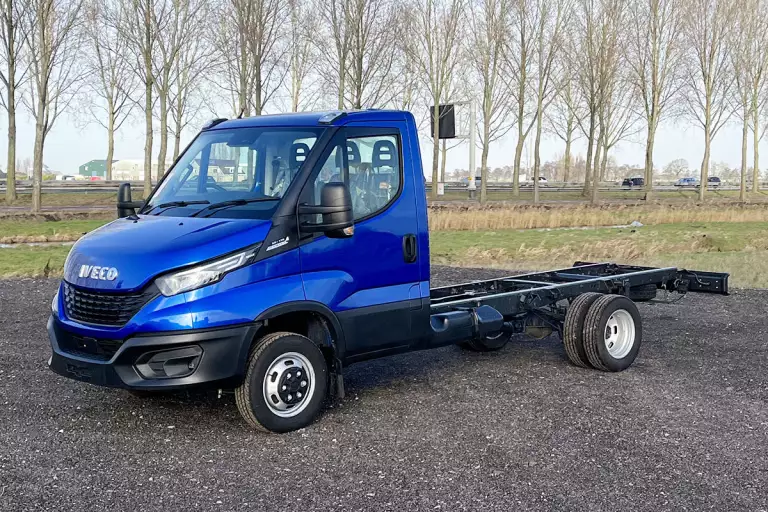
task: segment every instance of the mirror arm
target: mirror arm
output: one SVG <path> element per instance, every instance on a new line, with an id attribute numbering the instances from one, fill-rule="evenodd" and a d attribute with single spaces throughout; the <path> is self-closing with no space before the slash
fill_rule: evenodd
<path id="1" fill-rule="evenodd" d="M 321 214 L 344 213 L 352 210 L 347 206 L 333 206 L 311 205 L 299 205 L 299 214 L 304 215 Z"/>
<path id="2" fill-rule="evenodd" d="M 324 232 L 334 230 L 340 230 L 351 226 L 347 223 L 321 224 L 302 223 L 300 226 L 300 230 L 307 233 L 316 232 Z"/>

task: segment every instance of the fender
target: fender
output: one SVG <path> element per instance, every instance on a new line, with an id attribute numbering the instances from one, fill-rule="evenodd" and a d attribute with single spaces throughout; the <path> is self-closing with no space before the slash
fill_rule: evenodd
<path id="1" fill-rule="evenodd" d="M 259 314 L 255 321 L 261 323 L 265 321 L 288 313 L 305 312 L 310 312 L 318 314 L 328 322 L 331 330 L 331 334 L 336 341 L 337 347 L 337 357 L 343 361 L 346 346 L 343 329 L 339 320 L 335 313 L 325 305 L 319 302 L 313 301 L 291 301 L 271 307 Z"/>

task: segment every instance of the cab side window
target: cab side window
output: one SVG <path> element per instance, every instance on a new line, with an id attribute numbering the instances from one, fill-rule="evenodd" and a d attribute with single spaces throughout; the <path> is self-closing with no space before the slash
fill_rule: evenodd
<path id="1" fill-rule="evenodd" d="M 348 186 L 352 199 L 354 219 L 358 220 L 375 214 L 385 209 L 397 195 L 401 185 L 402 178 L 399 142 L 398 137 L 391 135 L 379 135 L 373 136 L 349 137 L 345 139 L 346 144 L 336 145 L 318 173 L 312 188 L 314 192 L 314 204 L 319 204 L 320 191 L 326 183 L 343 182 Z"/>

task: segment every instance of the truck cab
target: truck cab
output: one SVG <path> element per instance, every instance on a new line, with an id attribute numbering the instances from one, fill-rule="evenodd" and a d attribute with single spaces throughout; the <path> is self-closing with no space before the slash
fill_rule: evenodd
<path id="1" fill-rule="evenodd" d="M 84 236 L 71 249 L 48 327 L 53 351 L 50 367 L 58 373 L 92 383 L 147 392 L 202 384 L 226 389 L 242 382 L 254 341 L 274 332 L 288 332 L 313 341 L 327 373 L 339 372 L 342 366 L 363 359 L 427 346 L 429 338 L 429 259 L 425 191 L 415 122 L 410 112 L 366 111 L 274 115 L 214 122 L 200 132 L 140 208 Z M 297 394 L 279 399 L 279 406 L 288 409 Z M 314 387 L 329 379 L 315 374 Z M 301 361 L 289 361 L 299 369 Z"/>
<path id="2" fill-rule="evenodd" d="M 70 250 L 47 326 L 52 350 L 49 367 L 60 375 L 92 384 L 122 388 L 139 395 L 191 387 L 234 390 L 237 406 L 246 422 L 262 431 L 283 432 L 307 426 L 317 417 L 328 396 L 343 396 L 343 368 L 351 363 L 396 353 L 457 344 L 469 351 L 501 350 L 514 334 L 560 335 L 571 363 L 607 372 L 628 369 L 638 354 L 642 333 L 640 315 L 634 301 L 653 300 L 658 291 L 682 293 L 689 291 L 728 294 L 728 274 L 581 262 L 570 268 L 430 289 L 427 206 L 416 124 L 411 113 L 399 111 L 356 111 L 273 115 L 211 122 L 198 134 L 145 201 L 132 202 L 129 184 L 120 185 L 117 219 L 81 238 Z"/>

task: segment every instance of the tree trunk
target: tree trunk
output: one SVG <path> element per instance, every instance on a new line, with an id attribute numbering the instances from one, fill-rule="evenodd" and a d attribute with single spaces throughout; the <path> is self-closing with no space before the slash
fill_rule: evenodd
<path id="1" fill-rule="evenodd" d="M 37 213 L 41 211 L 42 202 L 41 195 L 44 148 L 45 130 L 44 121 L 45 117 L 46 107 L 44 100 L 38 100 L 37 118 L 35 128 L 35 137 L 33 157 L 33 183 L 32 206 L 32 212 Z"/>
<path id="2" fill-rule="evenodd" d="M 522 153 L 524 146 L 524 142 L 522 120 L 518 120 L 518 138 L 515 151 L 515 156 L 513 168 L 513 196 L 517 197 L 520 193 L 520 170 Z"/>
<path id="3" fill-rule="evenodd" d="M 143 198 L 148 198 L 152 190 L 152 172 L 151 168 L 152 162 L 153 127 L 152 112 L 152 83 L 149 79 L 145 85 L 145 127 L 146 135 L 145 139 L 144 172 L 144 189 Z"/>
<path id="4" fill-rule="evenodd" d="M 9 65 L 9 84 L 7 90 L 8 120 L 8 144 L 7 165 L 6 170 L 7 174 L 6 185 L 6 201 L 9 203 L 17 199 L 15 182 L 16 176 L 16 121 L 15 98 L 15 82 L 14 84 L 15 69 L 11 70 Z"/>
<path id="5" fill-rule="evenodd" d="M 745 202 L 746 200 L 746 186 L 747 168 L 748 164 L 747 159 L 748 150 L 747 145 L 749 133 L 749 115 L 747 109 L 745 109 L 743 118 L 742 131 L 741 163 L 740 184 L 740 190 L 739 197 L 740 201 Z"/>
<path id="6" fill-rule="evenodd" d="M 108 147 L 106 161 L 106 174 L 105 179 L 110 182 L 113 178 L 112 174 L 112 164 L 114 156 L 114 137 L 115 127 L 114 129 L 115 119 L 114 110 L 112 107 L 111 102 L 109 102 L 108 127 Z"/>
<path id="7" fill-rule="evenodd" d="M 539 105 L 537 115 L 537 120 L 536 135 L 534 145 L 534 165 L 533 188 L 533 200 L 534 204 L 538 204 L 540 200 L 539 180 L 540 170 L 540 146 L 542 134 L 542 94 L 540 90 L 539 101 Z"/>
<path id="8" fill-rule="evenodd" d="M 177 122 L 177 130 L 174 136 L 174 140 L 173 159 L 174 163 L 178 159 L 180 152 L 181 129 Z"/>
<path id="9" fill-rule="evenodd" d="M 760 134 L 759 125 L 760 127 L 759 111 L 756 104 L 756 99 L 754 99 L 755 104 L 753 108 L 753 145 L 754 143 L 753 152 L 753 171 L 752 192 L 756 193 L 759 192 L 759 143 L 760 139 L 759 132 Z"/>
<path id="10" fill-rule="evenodd" d="M 447 159 L 447 149 L 446 140 L 442 140 L 441 156 L 440 165 L 440 183 L 445 183 L 445 175 Z"/>
<path id="11" fill-rule="evenodd" d="M 339 79 L 338 102 L 338 109 L 343 111 L 344 107 L 345 78 L 346 72 L 346 64 L 345 59 L 339 59 Z"/>
<path id="12" fill-rule="evenodd" d="M 594 113 L 590 113 L 590 118 L 589 131 L 587 145 L 588 143 L 585 170 L 585 178 L 582 196 L 587 197 L 589 196 L 591 172 L 593 160 L 594 147 L 595 143 L 594 139 L 595 129 L 595 117 Z"/>
<path id="13" fill-rule="evenodd" d="M 487 191 L 488 171 L 487 166 L 490 142 L 489 141 L 489 135 L 490 129 L 489 124 L 487 121 L 483 123 L 484 136 L 483 134 L 483 142 L 481 152 L 481 178 L 480 201 L 481 205 L 487 203 Z"/>
<path id="14" fill-rule="evenodd" d="M 570 118 L 568 121 L 566 137 L 566 142 L 564 160 L 564 171 L 562 181 L 567 184 L 569 178 L 571 165 L 571 150 L 573 127 L 573 122 Z"/>
<path id="15" fill-rule="evenodd" d="M 705 125 L 705 145 L 704 154 L 701 165 L 699 195 L 699 200 L 702 201 L 705 199 L 705 193 L 707 186 L 708 175 L 710 155 L 711 138 L 710 134 L 709 121 Z"/>
<path id="16" fill-rule="evenodd" d="M 158 156 L 157 173 L 158 180 L 162 178 L 166 171 L 166 165 L 167 145 L 168 135 L 167 131 L 168 123 L 167 92 L 161 91 L 159 93 L 160 106 L 160 144 Z"/>
<path id="17" fill-rule="evenodd" d="M 433 200 L 437 200 L 438 175 L 439 153 L 440 146 L 439 131 L 440 116 L 439 113 L 439 98 L 434 103 L 433 112 L 435 123 L 434 121 L 433 136 L 433 152 L 432 179 L 431 196 Z"/>
<path id="18" fill-rule="evenodd" d="M 653 154 L 655 139 L 655 133 L 656 129 L 652 120 L 648 126 L 647 140 L 646 144 L 645 161 L 645 170 L 644 199 L 649 200 L 651 199 L 653 187 Z"/>
<path id="19" fill-rule="evenodd" d="M 599 200 L 598 194 L 599 190 L 600 174 L 600 157 L 602 146 L 602 131 L 595 145 L 595 153 L 592 161 L 591 172 L 592 177 L 591 196 L 591 204 L 598 204 Z"/>

